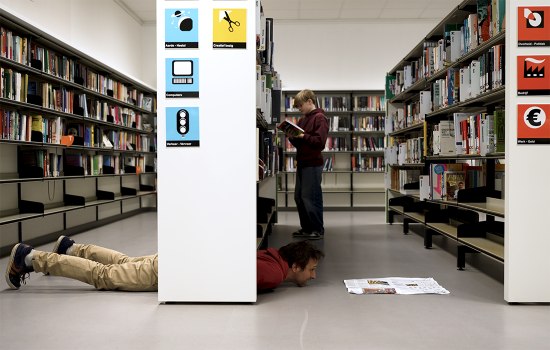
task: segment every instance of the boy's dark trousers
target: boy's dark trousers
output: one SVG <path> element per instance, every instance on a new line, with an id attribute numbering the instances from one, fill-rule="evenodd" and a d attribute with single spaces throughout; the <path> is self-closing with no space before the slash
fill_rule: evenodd
<path id="1" fill-rule="evenodd" d="M 315 167 L 297 167 L 295 190 L 294 198 L 298 209 L 300 224 L 303 230 L 307 232 L 317 232 L 324 236 L 323 215 L 323 205 L 322 190 L 321 186 L 323 166 Z"/>

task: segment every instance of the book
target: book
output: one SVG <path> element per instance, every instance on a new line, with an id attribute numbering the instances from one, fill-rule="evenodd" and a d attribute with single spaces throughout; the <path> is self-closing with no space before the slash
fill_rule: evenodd
<path id="1" fill-rule="evenodd" d="M 304 130 L 298 126 L 288 119 L 286 119 L 278 125 L 278 129 L 282 130 L 283 132 L 287 132 L 287 131 L 293 135 L 293 136 L 297 136 L 303 134 Z"/>
<path id="2" fill-rule="evenodd" d="M 495 138 L 494 136 L 495 142 L 495 152 L 505 152 L 505 111 L 494 111 L 494 130 Z"/>
<path id="3" fill-rule="evenodd" d="M 457 201 L 458 191 L 466 188 L 465 171 L 446 171 L 444 174 L 444 179 L 443 183 L 445 196 L 444 200 L 449 201 Z"/>
<path id="4" fill-rule="evenodd" d="M 439 125 L 439 150 L 440 150 L 439 154 L 443 155 L 456 154 L 455 132 L 453 124 L 453 121 L 446 120 L 442 120 Z"/>
<path id="5" fill-rule="evenodd" d="M 430 179 L 431 183 L 430 190 L 430 200 L 441 200 L 445 197 L 444 186 L 444 173 L 448 171 L 463 171 L 463 164 L 441 164 L 431 163 L 430 166 Z"/>

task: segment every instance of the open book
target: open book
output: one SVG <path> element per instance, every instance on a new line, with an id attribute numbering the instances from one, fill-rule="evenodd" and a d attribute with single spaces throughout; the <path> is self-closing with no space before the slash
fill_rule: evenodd
<path id="1" fill-rule="evenodd" d="M 287 119 L 284 120 L 284 121 L 279 124 L 278 128 L 284 132 L 289 131 L 294 135 L 292 136 L 297 136 L 304 133 L 303 129 L 299 127 L 291 121 Z"/>

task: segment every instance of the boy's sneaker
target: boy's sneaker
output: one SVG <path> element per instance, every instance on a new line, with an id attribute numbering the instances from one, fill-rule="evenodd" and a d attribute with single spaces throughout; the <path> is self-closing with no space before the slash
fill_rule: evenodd
<path id="1" fill-rule="evenodd" d="M 54 253 L 61 254 L 66 254 L 67 249 L 71 247 L 75 242 L 73 239 L 66 236 L 60 236 L 57 241 L 52 252 Z"/>
<path id="2" fill-rule="evenodd" d="M 310 236 L 312 234 L 307 232 L 303 229 L 300 229 L 292 233 L 293 238 L 294 237 L 298 237 L 305 238 Z"/>
<path id="3" fill-rule="evenodd" d="M 11 289 L 17 290 L 21 285 L 21 283 L 25 283 L 26 276 L 25 275 L 35 270 L 31 267 L 33 266 L 29 267 L 25 264 L 25 257 L 33 250 L 32 246 L 20 243 L 14 246 L 11 253 L 9 262 L 6 271 L 6 281 Z"/>
<path id="4" fill-rule="evenodd" d="M 315 231 L 313 232 L 307 236 L 307 239 L 312 240 L 319 240 L 324 238 L 324 235 L 319 233 Z"/>

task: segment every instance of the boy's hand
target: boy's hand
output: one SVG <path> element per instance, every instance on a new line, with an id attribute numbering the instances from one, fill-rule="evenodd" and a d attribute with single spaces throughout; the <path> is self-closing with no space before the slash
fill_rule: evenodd
<path id="1" fill-rule="evenodd" d="M 294 130 L 290 129 L 284 131 L 286 136 L 290 138 L 291 139 L 293 139 L 295 135 L 295 134 Z"/>
<path id="2" fill-rule="evenodd" d="M 303 139 L 304 135 L 305 134 L 300 134 L 296 136 L 294 136 L 296 137 L 294 138 Z"/>

